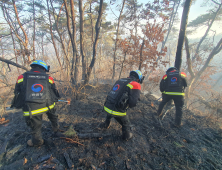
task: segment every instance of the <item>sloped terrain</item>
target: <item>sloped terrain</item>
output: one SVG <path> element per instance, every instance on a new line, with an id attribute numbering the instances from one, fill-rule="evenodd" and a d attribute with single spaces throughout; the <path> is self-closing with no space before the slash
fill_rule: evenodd
<path id="1" fill-rule="evenodd" d="M 83 92 L 74 98 L 69 106 L 64 103 L 58 103 L 57 113 L 59 114 L 60 130 L 67 131 L 71 124 L 80 136 L 72 139 L 76 143 L 59 138 L 55 138 L 52 133 L 50 123 L 45 115 L 42 130 L 43 137 L 46 143 L 40 147 L 28 147 L 26 142 L 30 137 L 29 130 L 26 125 L 21 112 L 15 110 L 7 112 L 4 117 L 11 122 L 0 126 L 0 170 L 28 169 L 32 170 L 37 169 L 52 169 L 63 170 L 67 169 L 84 170 L 122 170 L 126 169 L 139 170 L 159 170 L 157 169 L 170 170 L 178 169 L 187 170 L 209 170 L 222 169 L 222 137 L 221 130 L 212 120 L 196 115 L 190 111 L 185 109 L 183 116 L 183 126 L 179 128 L 172 127 L 175 113 L 174 109 L 167 114 L 161 122 L 161 123 L 152 117 L 156 112 L 158 107 L 153 96 L 149 95 L 141 95 L 141 100 L 135 108 L 128 110 L 128 114 L 131 121 L 134 137 L 128 141 L 122 141 L 121 136 L 121 126 L 113 119 L 109 129 L 101 129 L 97 127 L 105 119 L 106 115 L 102 110 L 107 93 L 112 86 L 106 85 L 100 85 L 95 87 L 89 86 L 81 91 Z"/>

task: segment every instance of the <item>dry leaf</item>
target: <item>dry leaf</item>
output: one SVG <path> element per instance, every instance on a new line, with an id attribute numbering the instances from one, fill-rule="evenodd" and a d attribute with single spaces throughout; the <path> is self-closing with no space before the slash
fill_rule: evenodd
<path id="1" fill-rule="evenodd" d="M 92 169 L 95 170 L 96 170 L 96 167 L 93 165 L 91 165 Z"/>
<path id="2" fill-rule="evenodd" d="M 202 148 L 202 151 L 207 152 L 207 149 L 206 148 Z"/>
<path id="3" fill-rule="evenodd" d="M 5 118 L 4 117 L 0 119 L 0 121 L 5 121 Z"/>
<path id="4" fill-rule="evenodd" d="M 191 128 L 190 129 L 194 131 L 196 130 L 192 128 Z"/>
<path id="5" fill-rule="evenodd" d="M 183 138 L 183 142 L 187 143 L 188 142 L 184 139 Z"/>
<path id="6" fill-rule="evenodd" d="M 154 107 L 153 101 L 152 103 L 151 101 L 151 106 Z"/>
<path id="7" fill-rule="evenodd" d="M 27 159 L 25 157 L 24 160 L 23 164 L 24 166 L 27 162 Z"/>

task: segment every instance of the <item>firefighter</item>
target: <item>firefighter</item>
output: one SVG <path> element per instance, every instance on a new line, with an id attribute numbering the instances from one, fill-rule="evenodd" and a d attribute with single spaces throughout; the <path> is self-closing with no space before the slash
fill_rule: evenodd
<path id="1" fill-rule="evenodd" d="M 128 108 L 132 108 L 136 106 L 138 100 L 140 100 L 140 96 L 141 86 L 140 84 L 142 84 L 144 78 L 141 73 L 140 70 L 134 70 L 136 71 L 131 71 L 129 77 L 120 79 L 115 83 L 108 95 L 105 102 L 104 106 L 104 110 L 107 114 L 106 120 L 100 126 L 100 128 L 108 128 L 110 124 L 111 118 L 115 118 L 116 121 L 122 125 L 122 136 L 123 140 L 127 140 L 131 138 L 132 138 L 133 135 L 131 131 L 131 124 L 128 116 L 126 113 Z"/>
<path id="2" fill-rule="evenodd" d="M 55 86 L 54 79 L 45 73 L 49 71 L 50 67 L 44 61 L 40 60 L 35 60 L 30 66 L 31 70 L 26 72 L 18 77 L 15 87 L 14 94 L 14 98 L 11 107 L 14 107 L 18 109 L 22 108 L 26 123 L 31 129 L 32 138 L 26 142 L 30 146 L 39 146 L 44 143 L 41 132 L 43 114 L 46 113 L 48 117 L 51 122 L 53 132 L 55 136 L 59 137 L 64 136 L 59 130 L 58 117 L 55 113 L 56 109 L 55 106 L 55 102 L 57 102 L 60 96 Z"/>
<path id="3" fill-rule="evenodd" d="M 184 98 L 185 94 L 184 91 L 187 86 L 186 76 L 187 75 L 183 72 L 180 73 L 176 67 L 170 67 L 166 72 L 166 73 L 162 78 L 161 82 L 160 83 L 160 90 L 162 93 L 162 101 L 159 105 L 159 107 L 157 113 L 157 114 L 159 117 L 159 119 L 162 115 L 161 113 L 163 108 L 167 102 L 168 102 L 172 99 L 174 102 L 176 108 L 175 123 L 174 125 L 177 127 L 181 126 L 182 110 L 184 103 Z"/>

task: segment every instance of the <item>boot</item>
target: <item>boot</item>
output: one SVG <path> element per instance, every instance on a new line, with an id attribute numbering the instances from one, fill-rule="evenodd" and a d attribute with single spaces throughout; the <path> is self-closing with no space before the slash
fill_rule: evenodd
<path id="1" fill-rule="evenodd" d="M 126 133 L 122 135 L 122 139 L 126 141 L 127 141 L 133 137 L 133 133 L 129 132 L 126 132 Z"/>
<path id="2" fill-rule="evenodd" d="M 65 137 L 65 135 L 64 134 L 60 132 L 59 128 L 55 127 L 52 127 L 53 132 L 54 132 L 53 136 L 56 137 Z"/>
<path id="3" fill-rule="evenodd" d="M 110 124 L 110 120 L 107 120 L 99 125 L 99 128 L 104 129 L 102 128 L 107 129 L 108 129 Z"/>
<path id="4" fill-rule="evenodd" d="M 56 126 L 52 126 L 52 129 L 54 133 L 53 136 L 56 137 L 65 137 L 65 135 L 61 133 L 58 125 Z"/>
<path id="5" fill-rule="evenodd" d="M 131 129 L 132 128 L 128 127 L 123 126 L 122 129 L 122 139 L 126 141 L 132 138 L 133 136 L 133 132 L 132 134 Z"/>
<path id="6" fill-rule="evenodd" d="M 65 135 L 58 130 L 59 131 L 54 132 L 54 136 L 57 137 L 61 138 L 59 137 L 65 137 Z"/>
<path id="7" fill-rule="evenodd" d="M 99 127 L 99 128 L 104 129 L 108 129 L 109 125 L 108 125 L 104 122 L 100 124 Z"/>
<path id="8" fill-rule="evenodd" d="M 44 141 L 42 138 L 39 143 L 34 145 L 32 141 L 32 139 L 31 139 L 27 141 L 28 146 L 32 146 L 30 147 L 35 146 L 39 146 L 43 145 Z"/>

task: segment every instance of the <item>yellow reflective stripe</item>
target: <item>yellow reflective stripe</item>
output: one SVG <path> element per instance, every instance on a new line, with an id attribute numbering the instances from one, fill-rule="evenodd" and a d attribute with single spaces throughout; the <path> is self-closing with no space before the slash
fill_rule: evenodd
<path id="1" fill-rule="evenodd" d="M 53 83 L 53 82 L 50 78 L 49 81 L 52 85 Z"/>
<path id="2" fill-rule="evenodd" d="M 22 78 L 18 80 L 18 84 L 19 83 L 23 82 L 23 78 Z"/>
<path id="3" fill-rule="evenodd" d="M 162 93 L 170 95 L 181 95 L 185 96 L 185 93 L 175 92 L 164 92 L 166 91 L 162 92 Z"/>
<path id="4" fill-rule="evenodd" d="M 44 112 L 45 112 L 49 110 L 48 107 L 45 107 L 43 108 L 31 111 L 32 115 L 38 114 Z M 23 112 L 23 116 L 29 116 L 29 111 L 25 112 Z M 49 106 L 50 109 L 54 108 L 55 104 L 55 102 L 53 105 Z"/>
<path id="5" fill-rule="evenodd" d="M 142 73 L 139 71 L 135 71 L 141 76 L 142 76 Z"/>
<path id="6" fill-rule="evenodd" d="M 39 62 L 42 64 L 46 66 L 46 64 L 42 62 Z"/>
<path id="7" fill-rule="evenodd" d="M 121 116 L 125 116 L 126 115 L 126 111 L 125 113 L 113 111 L 104 106 L 104 110 L 109 113 L 114 115 Z"/>
<path id="8" fill-rule="evenodd" d="M 42 64 L 46 66 L 46 64 L 42 62 L 39 62 Z M 39 63 L 36 61 L 32 62 L 35 63 Z"/>
<path id="9" fill-rule="evenodd" d="M 131 89 L 134 87 L 130 84 L 127 84 L 127 86 Z"/>
<path id="10" fill-rule="evenodd" d="M 182 77 L 186 77 L 186 75 L 182 74 L 181 75 Z"/>

